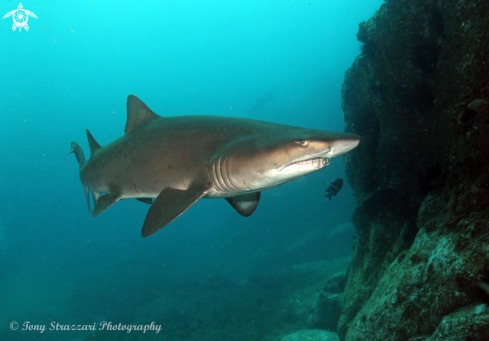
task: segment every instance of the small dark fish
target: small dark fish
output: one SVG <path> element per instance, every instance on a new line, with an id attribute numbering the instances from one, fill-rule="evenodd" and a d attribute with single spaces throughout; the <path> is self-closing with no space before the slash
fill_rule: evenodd
<path id="1" fill-rule="evenodd" d="M 334 180 L 326 190 L 328 193 L 325 197 L 329 197 L 330 201 L 331 200 L 332 196 L 336 196 L 338 192 L 342 189 L 343 184 L 343 180 L 342 178 L 338 178 Z"/>

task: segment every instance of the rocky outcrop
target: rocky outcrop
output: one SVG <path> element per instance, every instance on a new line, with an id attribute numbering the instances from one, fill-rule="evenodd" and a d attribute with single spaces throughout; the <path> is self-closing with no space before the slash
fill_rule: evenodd
<path id="1" fill-rule="evenodd" d="M 346 271 L 342 271 L 331 276 L 322 289 L 316 304 L 315 313 L 313 319 L 313 327 L 316 328 L 336 332 L 338 321 L 343 308 L 344 296 L 343 292 L 345 288 L 347 276 Z"/>
<path id="2" fill-rule="evenodd" d="M 339 341 L 337 334 L 329 332 L 322 330 L 314 329 L 312 330 L 305 330 L 294 333 L 283 338 L 279 341 Z"/>
<path id="3" fill-rule="evenodd" d="M 157 293 L 148 293 L 148 303 L 139 305 L 135 310 L 133 318 L 128 322 L 135 325 L 145 324 L 148 319 L 160 325 L 162 330 L 160 334 L 155 335 L 155 339 L 162 339 L 169 341 L 231 340 L 236 341 L 279 341 L 286 337 L 292 340 L 301 335 L 305 336 L 302 340 L 318 340 L 329 341 L 338 340 L 338 334 L 324 331 L 310 331 L 319 293 L 325 285 L 325 278 L 337 278 L 333 274 L 347 267 L 350 257 L 342 259 L 322 261 L 297 265 L 290 268 L 264 273 L 250 278 L 249 282 L 239 285 L 231 281 L 218 273 L 195 281 L 187 279 L 171 282 L 160 281 L 164 285 Z M 92 339 L 110 339 L 110 331 L 95 331 Z M 338 279 L 329 281 L 333 287 L 338 287 Z"/>
<path id="4" fill-rule="evenodd" d="M 356 198 L 354 218 L 357 234 L 345 292 L 344 308 L 337 327 L 341 340 L 481 340 L 480 335 L 489 335 L 487 296 L 478 286 L 478 281 L 489 281 L 489 20 L 489 2 L 473 0 L 392 0 L 384 3 L 379 11 L 367 22 L 361 23 L 358 38 L 362 43 L 362 52 L 346 74 L 342 95 L 347 131 L 362 135 L 362 144 L 344 158 L 346 171 Z"/>

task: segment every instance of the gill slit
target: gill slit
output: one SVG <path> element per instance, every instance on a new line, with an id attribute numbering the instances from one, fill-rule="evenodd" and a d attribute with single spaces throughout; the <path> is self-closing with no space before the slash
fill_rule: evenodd
<path id="1" fill-rule="evenodd" d="M 216 177 L 219 184 L 221 188 L 221 191 L 227 191 L 227 187 L 222 177 L 221 170 L 221 158 L 220 156 L 217 160 L 216 165 Z"/>
<path id="2" fill-rule="evenodd" d="M 211 177 L 214 184 L 215 189 L 218 191 L 222 191 L 222 189 L 219 182 L 217 178 L 217 170 L 216 159 L 214 159 L 216 158 L 212 159 L 210 167 L 211 169 L 212 177 Z"/>
<path id="3" fill-rule="evenodd" d="M 225 182 L 227 186 L 230 191 L 234 191 L 238 190 L 238 187 L 234 184 L 233 184 L 232 180 L 229 176 L 227 172 L 227 165 L 228 159 L 227 156 L 223 162 L 223 166 L 222 169 L 223 179 Z"/>

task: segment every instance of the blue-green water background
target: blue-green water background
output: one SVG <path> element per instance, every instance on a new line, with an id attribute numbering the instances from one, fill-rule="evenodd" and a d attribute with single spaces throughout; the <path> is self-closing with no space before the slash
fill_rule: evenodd
<path id="1" fill-rule="evenodd" d="M 223 200 L 202 200 L 169 226 L 149 238 L 141 239 L 140 232 L 148 206 L 133 200 L 121 201 L 96 218 L 90 217 L 78 175 L 78 165 L 73 155 L 67 156 L 71 141 L 77 141 L 89 155 L 84 129 L 89 128 L 100 144 L 105 145 L 121 136 L 124 131 L 126 96 L 134 93 L 159 115 L 214 115 L 246 117 L 311 128 L 342 131 L 344 127 L 341 105 L 341 87 L 344 74 L 360 51 L 356 33 L 360 22 L 372 16 L 382 1 L 317 1 L 313 0 L 225 1 L 31 1 L 23 2 L 24 8 L 35 13 L 39 19 L 29 18 L 30 31 L 11 31 L 12 18 L 0 20 L 0 119 L 0 191 L 0 331 L 7 332 L 9 321 L 55 319 L 70 323 L 94 322 L 106 317 L 100 312 L 123 311 L 147 299 L 148 291 L 157 290 L 161 280 L 197 278 L 218 272 L 239 282 L 251 274 L 274 267 L 272 258 L 250 259 L 262 245 L 279 248 L 320 226 L 334 226 L 351 221 L 353 206 L 351 188 L 347 185 L 333 201 L 323 204 L 324 189 L 337 177 L 344 177 L 341 159 L 334 159 L 326 169 L 264 193 L 257 211 L 251 218 L 242 218 Z M 244 233 L 242 246 L 224 250 L 222 246 L 235 233 Z M 273 92 L 273 98 L 261 111 L 250 111 L 258 97 Z M 2 15 L 18 7 L 16 1 L 3 1 L 0 5 Z"/>

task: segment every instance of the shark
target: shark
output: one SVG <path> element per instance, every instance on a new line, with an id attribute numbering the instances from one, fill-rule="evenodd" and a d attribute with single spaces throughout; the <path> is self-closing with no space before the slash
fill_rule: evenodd
<path id="1" fill-rule="evenodd" d="M 237 212 L 246 217 L 250 216 L 256 209 L 263 191 L 297 179 L 328 166 L 331 158 L 339 156 L 355 148 L 360 142 L 360 137 L 354 134 L 303 128 L 245 118 L 216 116 L 181 116 L 165 117 L 156 114 L 136 96 L 129 95 L 127 99 L 127 119 L 123 136 L 103 147 L 96 141 L 90 132 L 86 129 L 91 155 L 86 161 L 83 150 L 76 142 L 72 142 L 70 153 L 74 153 L 79 164 L 79 173 L 90 212 L 90 191 L 95 205 L 91 214 L 93 218 L 120 200 L 135 199 L 151 205 L 145 219 L 142 229 L 142 237 L 148 237 L 176 219 L 202 198 L 225 198 Z"/>

